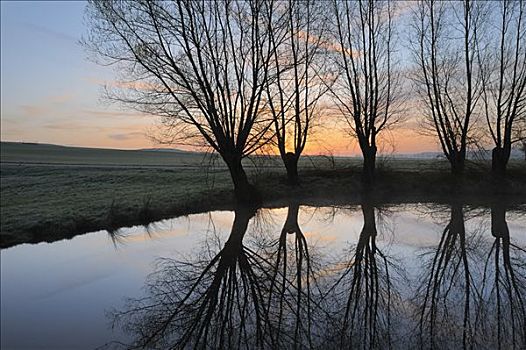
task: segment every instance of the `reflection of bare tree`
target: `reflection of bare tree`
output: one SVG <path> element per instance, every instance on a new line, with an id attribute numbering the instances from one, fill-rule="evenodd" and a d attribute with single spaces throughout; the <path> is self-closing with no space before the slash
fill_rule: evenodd
<path id="1" fill-rule="evenodd" d="M 526 263 L 524 257 L 525 249 L 511 243 L 509 230 L 506 220 L 506 209 L 504 205 L 494 204 L 491 208 L 491 232 L 494 239 L 485 262 L 481 288 L 481 303 L 477 319 L 477 326 L 478 336 L 484 343 L 493 348 L 505 348 L 522 349 L 526 348 Z"/>
<path id="2" fill-rule="evenodd" d="M 158 271 L 152 275 L 147 286 L 148 295 L 145 299 L 132 301 L 126 311 L 116 313 L 115 317 L 124 321 L 126 330 L 130 331 L 136 338 L 132 348 L 183 348 L 187 347 L 200 348 L 238 348 L 244 345 L 260 346 L 264 343 L 263 328 L 266 323 L 265 292 L 267 279 L 257 260 L 257 253 L 242 244 L 252 212 L 241 208 L 236 213 L 231 233 L 223 248 L 216 254 L 190 261 L 182 262 L 167 259 L 163 260 Z"/>
<path id="3" fill-rule="evenodd" d="M 232 348 L 313 348 L 311 285 L 314 278 L 307 242 L 298 224 L 299 204 L 289 206 L 287 219 L 277 240 L 272 236 L 271 244 L 263 243 L 264 235 L 258 235 L 253 245 L 243 242 L 253 210 L 237 209 L 229 238 L 217 254 L 209 243 L 201 256 L 184 261 L 169 259 L 162 260 L 157 271 L 151 275 L 147 284 L 148 295 L 143 299 L 130 301 L 127 309 L 113 313 L 115 321 L 120 321 L 136 339 L 130 348 Z"/>
<path id="4" fill-rule="evenodd" d="M 129 348 L 232 348 L 289 349 L 322 348 L 445 348 L 524 348 L 526 341 L 526 273 L 525 250 L 512 242 L 506 221 L 505 207 L 492 206 L 491 237 L 482 220 L 471 221 L 470 216 L 486 214 L 484 210 L 465 211 L 460 204 L 453 205 L 437 247 L 424 257 L 425 264 L 417 269 L 420 276 L 414 298 L 405 294 L 413 291 L 400 283 L 405 275 L 377 238 L 385 234 L 387 228 L 380 212 L 369 203 L 362 203 L 363 226 L 351 254 L 333 264 L 331 255 L 305 236 L 299 223 L 299 204 L 289 204 L 286 220 L 281 228 L 275 231 L 270 215 L 264 216 L 264 209 L 252 221 L 253 211 L 238 208 L 228 240 L 221 246 L 219 236 L 208 238 L 201 253 L 192 252 L 192 258 L 179 260 L 163 259 L 148 281 L 146 298 L 131 301 L 124 310 L 114 313 L 115 318 L 136 338 Z M 404 312 L 404 305 L 409 305 L 413 300 L 418 304 L 418 327 L 412 327 L 411 314 Z M 416 337 L 406 337 L 407 331 L 417 330 Z"/>
<path id="5" fill-rule="evenodd" d="M 394 266 L 392 262 L 376 244 L 377 230 L 374 207 L 368 203 L 362 203 L 362 209 L 364 224 L 351 260 L 346 266 L 334 289 L 334 309 L 338 314 L 338 298 L 347 303 L 342 306 L 343 313 L 342 318 L 337 318 L 335 325 L 338 329 L 341 348 L 389 348 L 393 346 L 391 335 L 391 329 L 392 315 L 395 305 L 399 306 L 400 299 L 395 287 Z"/>
<path id="6" fill-rule="evenodd" d="M 314 275 L 306 239 L 298 223 L 299 204 L 290 204 L 288 210 L 287 217 L 277 241 L 273 242 L 274 251 L 269 253 L 269 258 L 272 263 L 271 279 L 269 293 L 269 317 L 274 320 L 269 336 L 274 339 L 273 347 L 280 348 L 291 342 L 296 347 L 313 347 L 312 331 L 313 316 L 312 311 L 312 286 Z"/>
<path id="7" fill-rule="evenodd" d="M 472 336 L 472 325 L 470 321 L 470 307 L 472 303 L 471 299 L 473 291 L 472 282 L 468 261 L 466 246 L 466 235 L 462 205 L 454 204 L 451 209 L 451 218 L 443 232 L 428 270 L 424 270 L 424 276 L 418 295 L 422 297 L 419 324 L 419 331 L 421 347 L 425 344 L 433 348 L 443 346 L 447 347 L 447 341 L 451 341 L 455 344 L 459 332 L 462 333 L 462 342 L 465 349 Z M 450 310 L 449 306 L 454 304 L 456 306 Z M 449 303 L 454 299 L 456 303 Z M 462 315 L 457 314 L 460 309 Z M 459 315 L 461 320 L 457 323 Z"/>

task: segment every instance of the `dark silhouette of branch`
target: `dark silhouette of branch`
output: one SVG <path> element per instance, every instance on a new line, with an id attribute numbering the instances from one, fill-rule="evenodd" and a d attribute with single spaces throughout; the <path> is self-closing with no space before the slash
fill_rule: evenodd
<path id="1" fill-rule="evenodd" d="M 486 32 L 484 38 L 478 42 L 478 58 L 482 80 L 482 101 L 483 111 L 494 147 L 492 153 L 492 174 L 499 178 L 505 175 L 507 164 L 509 160 L 513 143 L 519 141 L 519 138 L 515 138 L 521 122 L 523 123 L 526 118 L 526 1 L 504 1 L 490 4 L 490 9 L 497 18 L 494 29 Z M 494 35 L 497 30 L 499 35 Z"/>
<path id="2" fill-rule="evenodd" d="M 148 1 L 91 1 L 86 11 L 90 32 L 84 43 L 100 63 L 114 65 L 122 79 L 116 84 L 117 92 L 109 96 L 127 107 L 162 118 L 165 128 L 164 139 L 168 142 L 183 142 L 188 144 L 209 146 L 222 157 L 230 170 L 237 198 L 242 201 L 251 201 L 255 190 L 250 185 L 241 163 L 242 158 L 262 148 L 271 136 L 272 120 L 265 117 L 266 102 L 264 94 L 270 66 L 273 55 L 270 44 L 268 14 L 274 11 L 274 2 L 233 0 L 225 2 L 199 1 L 156 2 Z"/>
<path id="3" fill-rule="evenodd" d="M 382 1 L 362 0 L 355 2 L 333 0 L 332 5 L 335 24 L 333 31 L 335 35 L 334 57 L 336 66 L 339 72 L 339 79 L 330 88 L 336 105 L 340 113 L 344 118 L 352 133 L 357 139 L 364 158 L 363 168 L 364 180 L 369 183 L 373 180 L 376 161 L 378 135 L 384 130 L 400 121 L 400 116 L 396 113 L 400 103 L 399 75 L 395 68 L 394 52 L 395 48 L 393 17 L 393 8 L 396 4 L 391 1 Z"/>
<path id="4" fill-rule="evenodd" d="M 418 73 L 413 80 L 425 108 L 425 112 L 422 127 L 433 131 L 437 136 L 443 152 L 451 165 L 451 171 L 455 174 L 463 174 L 468 146 L 476 140 L 473 130 L 477 115 L 477 105 L 482 93 L 483 81 L 482 76 L 476 65 L 479 36 L 484 29 L 486 3 L 467 0 L 460 2 L 444 2 L 433 0 L 421 0 L 414 13 L 413 34 L 415 39 L 411 42 Z"/>

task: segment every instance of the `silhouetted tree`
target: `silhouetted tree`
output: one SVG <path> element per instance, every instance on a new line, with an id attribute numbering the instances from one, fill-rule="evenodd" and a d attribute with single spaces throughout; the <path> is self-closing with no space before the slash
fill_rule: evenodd
<path id="1" fill-rule="evenodd" d="M 324 18 L 324 3 L 312 0 L 304 1 L 290 1 L 277 2 L 281 5 L 278 11 L 274 11 L 273 16 L 269 21 L 272 27 L 270 31 L 273 56 L 273 78 L 268 81 L 267 89 L 269 111 L 272 117 L 276 135 L 276 141 L 279 152 L 286 168 L 289 184 L 294 185 L 298 184 L 298 161 L 304 149 L 314 121 L 320 117 L 320 106 L 319 102 L 330 82 L 323 82 L 320 76 L 322 68 L 325 64 L 323 54 L 323 33 L 325 25 Z"/>
<path id="2" fill-rule="evenodd" d="M 363 179 L 367 182 L 372 182 L 374 177 L 376 162 L 378 136 L 382 131 L 400 120 L 397 110 L 397 104 L 400 103 L 399 75 L 395 69 L 394 50 L 393 11 L 394 1 L 384 1 L 362 0 L 356 2 L 332 0 L 332 8 L 335 25 L 333 29 L 335 43 L 333 47 L 336 67 L 339 71 L 339 78 L 330 89 L 334 98 L 337 108 L 344 118 L 352 133 L 357 139 L 363 155 Z"/>
<path id="3" fill-rule="evenodd" d="M 500 178 L 505 175 L 507 164 L 510 156 L 513 143 L 520 140 L 515 138 L 514 129 L 526 116 L 526 1 L 519 1 L 504 1 L 492 3 L 490 8 L 496 18 L 494 30 L 487 30 L 487 40 L 479 40 L 479 61 L 482 73 L 482 98 L 484 113 L 494 147 L 492 153 L 492 173 Z"/>
<path id="4" fill-rule="evenodd" d="M 242 165 L 242 159 L 264 145 L 268 131 L 272 126 L 271 120 L 264 118 L 265 101 L 264 96 L 269 64 L 274 55 L 270 49 L 268 14 L 273 12 L 274 2 L 253 0 L 249 1 L 233 0 L 224 2 L 204 1 L 90 1 L 86 11 L 90 32 L 84 43 L 93 52 L 100 63 L 115 65 L 123 78 L 117 85 L 123 89 L 111 97 L 130 108 L 161 117 L 166 128 L 163 137 L 168 142 L 207 145 L 219 154 L 228 166 L 234 185 L 236 197 L 242 201 L 251 201 L 255 195 Z"/>
<path id="5" fill-rule="evenodd" d="M 425 130 L 431 130 L 437 135 L 443 152 L 451 165 L 451 171 L 455 174 L 460 174 L 464 171 L 466 155 L 469 144 L 478 101 L 482 91 L 482 81 L 480 72 L 477 68 L 477 46 L 482 25 L 485 18 L 485 3 L 467 0 L 460 2 L 445 2 L 434 0 L 421 0 L 414 13 L 413 36 L 412 45 L 418 73 L 415 78 L 418 93 L 425 106 L 424 125 Z"/>

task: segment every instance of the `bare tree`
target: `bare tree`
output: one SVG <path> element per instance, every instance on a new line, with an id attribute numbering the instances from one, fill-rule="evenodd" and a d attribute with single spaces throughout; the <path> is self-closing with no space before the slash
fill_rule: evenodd
<path id="1" fill-rule="evenodd" d="M 286 2 L 280 2 L 280 7 L 278 11 L 274 11 L 273 16 L 269 21 L 273 27 L 270 32 L 273 57 L 273 79 L 268 81 L 267 89 L 269 112 L 272 117 L 275 130 L 277 147 L 286 168 L 289 184 L 294 185 L 298 184 L 298 161 L 304 149 L 315 119 L 319 118 L 320 112 L 320 99 L 326 90 L 326 85 L 331 83 L 327 81 L 323 82 L 320 77 L 321 69 L 324 64 L 323 53 L 324 4 L 311 0 L 300 2 L 290 0 Z"/>
<path id="2" fill-rule="evenodd" d="M 382 131 L 400 120 L 396 108 L 401 96 L 395 92 L 399 79 L 399 75 L 394 69 L 394 62 L 393 3 L 389 1 L 383 1 L 361 0 L 357 2 L 342 1 L 334 0 L 332 3 L 335 26 L 334 30 L 336 43 L 333 48 L 335 52 L 335 62 L 339 71 L 340 77 L 331 89 L 338 109 L 350 128 L 351 134 L 357 138 L 364 159 L 363 166 L 363 177 L 366 182 L 371 182 L 374 177 L 377 149 L 378 136 Z"/>
<path id="3" fill-rule="evenodd" d="M 492 173 L 500 178 L 505 175 L 507 164 L 511 154 L 512 144 L 520 140 L 514 131 L 518 124 L 526 118 L 526 1 L 510 1 L 506 0 L 492 4 L 491 9 L 496 18 L 493 30 L 486 31 L 488 39 L 479 41 L 479 62 L 482 73 L 482 99 L 485 117 L 494 147 L 492 153 Z"/>
<path id="4" fill-rule="evenodd" d="M 477 41 L 484 19 L 484 3 L 467 0 L 460 2 L 442 2 L 434 0 L 424 0 L 419 2 L 414 14 L 413 33 L 416 39 L 412 41 L 414 55 L 418 68 L 418 72 L 415 78 L 418 93 L 425 106 L 424 127 L 434 132 L 438 137 L 443 152 L 451 165 L 451 169 L 454 174 L 460 174 L 464 171 L 466 155 L 469 144 L 477 103 L 481 96 L 482 80 L 476 64 L 477 56 Z"/>
<path id="5" fill-rule="evenodd" d="M 220 155 L 229 168 L 238 201 L 249 201 L 253 199 L 254 189 L 249 183 L 241 162 L 243 158 L 254 152 L 265 143 L 266 135 L 272 125 L 261 112 L 265 107 L 264 95 L 270 61 L 273 56 L 270 50 L 268 13 L 273 11 L 273 2 L 231 0 L 224 2 L 202 1 L 91 1 L 86 11 L 90 32 L 84 43 L 101 63 L 115 65 L 122 76 L 122 81 L 117 84 L 125 89 L 112 97 L 126 106 L 163 118 L 166 135 L 169 142 L 207 145 Z"/>

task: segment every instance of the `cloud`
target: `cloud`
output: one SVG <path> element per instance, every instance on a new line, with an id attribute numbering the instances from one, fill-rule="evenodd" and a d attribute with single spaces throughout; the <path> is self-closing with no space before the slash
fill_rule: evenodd
<path id="1" fill-rule="evenodd" d="M 69 130 L 76 131 L 88 129 L 96 130 L 101 132 L 107 130 L 107 129 L 99 126 L 95 126 L 83 125 L 76 123 L 69 123 L 65 122 L 67 123 L 53 123 L 45 124 L 43 127 L 47 129 L 58 130 Z"/>
<path id="2" fill-rule="evenodd" d="M 20 105 L 19 107 L 25 115 L 33 117 L 37 117 L 41 116 L 49 111 L 49 108 L 43 106 L 27 104 L 25 105 Z"/>
<path id="3" fill-rule="evenodd" d="M 105 110 L 101 110 L 85 109 L 80 112 L 84 114 L 90 115 L 96 117 L 110 118 L 131 117 L 140 117 L 144 115 L 137 112 L 117 111 Z"/>
<path id="4" fill-rule="evenodd" d="M 62 94 L 58 95 L 48 96 L 47 99 L 50 102 L 56 104 L 60 104 L 73 100 L 73 95 L 71 94 Z"/>
<path id="5" fill-rule="evenodd" d="M 137 80 L 133 81 L 107 80 L 102 80 L 97 78 L 91 77 L 85 77 L 84 80 L 91 84 L 102 86 L 109 88 L 113 88 L 127 90 L 132 90 L 150 92 L 167 92 L 166 88 L 161 83 L 157 84 L 145 81 Z"/>
<path id="6" fill-rule="evenodd" d="M 55 31 L 46 27 L 39 25 L 38 25 L 31 23 L 24 23 L 27 27 L 37 32 L 57 39 L 71 43 L 76 43 L 79 39 L 75 37 L 65 33 Z"/>
<path id="7" fill-rule="evenodd" d="M 121 141 L 130 140 L 138 138 L 144 138 L 145 134 L 144 132 L 128 132 L 130 133 L 125 133 L 109 134 L 108 136 L 109 138 L 114 140 Z"/>

